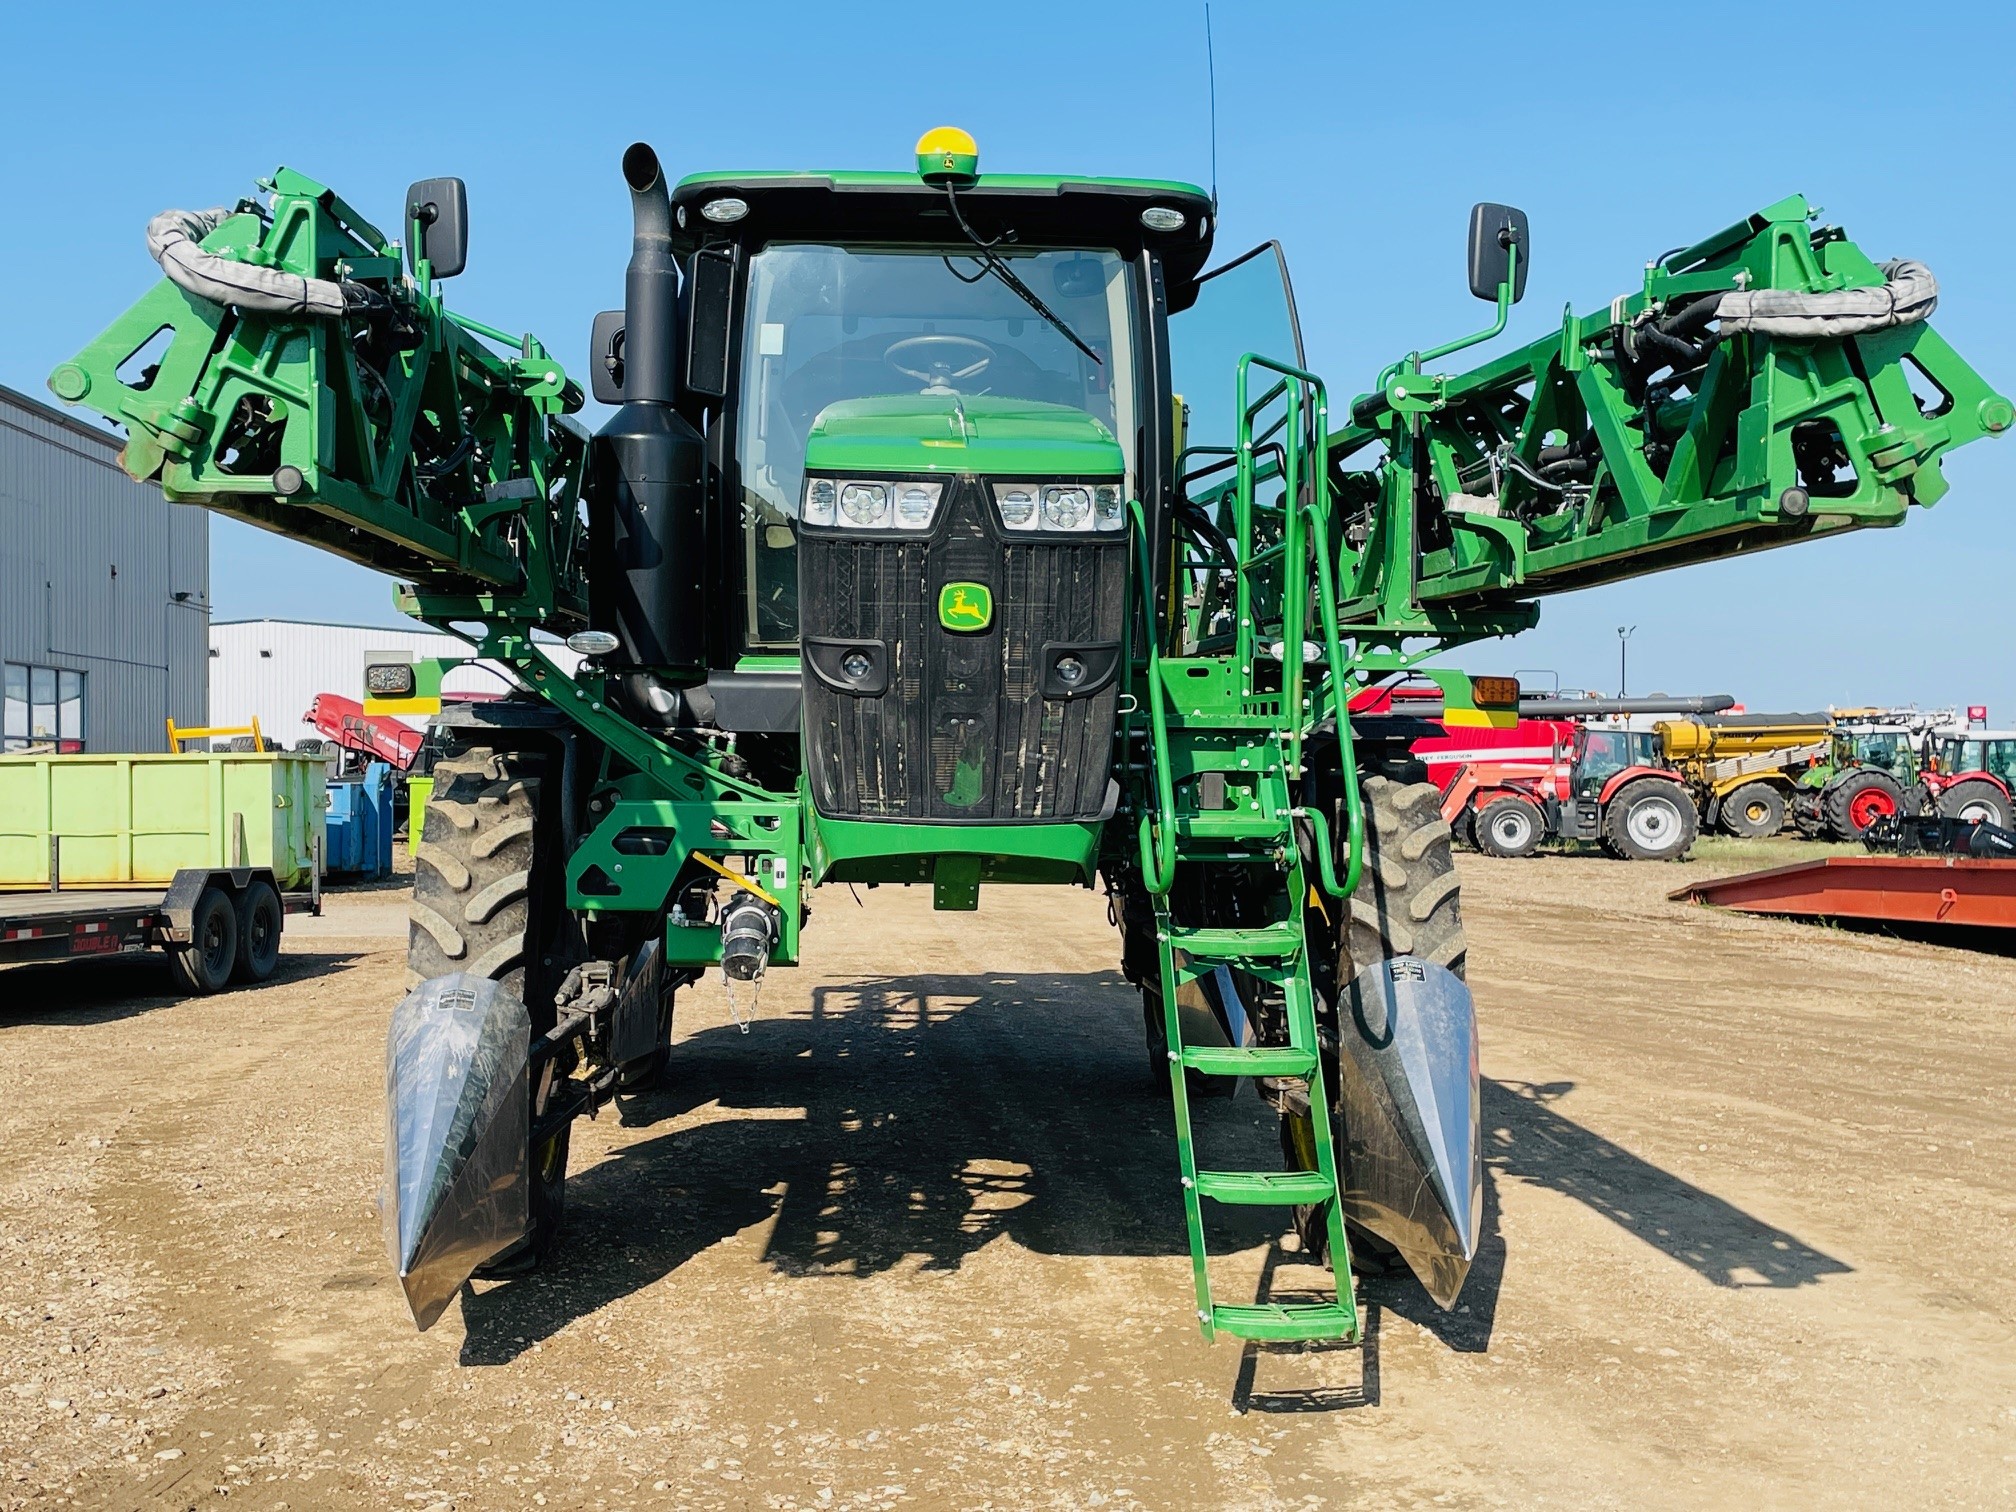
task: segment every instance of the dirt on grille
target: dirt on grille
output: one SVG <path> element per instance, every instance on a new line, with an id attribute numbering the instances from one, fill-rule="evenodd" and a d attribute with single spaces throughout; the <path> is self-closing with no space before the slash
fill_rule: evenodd
<path id="1" fill-rule="evenodd" d="M 682 995 L 670 1085 L 576 1126 L 565 1254 L 547 1273 L 469 1288 L 430 1334 L 413 1332 L 379 1240 L 383 1029 L 404 977 L 397 893 L 336 895 L 325 918 L 291 928 L 281 977 L 262 989 L 177 1000 L 157 962 L 0 971 L 0 1505 L 176 1508 L 1067 1507 L 2006 1505 L 2016 1448 L 2016 960 L 1928 943 L 1720 914 L 1665 898 L 1687 876 L 1766 863 L 1705 846 L 1690 865 L 1628 865 L 1584 856 L 1462 862 L 1486 1075 L 1487 1237 L 1458 1308 L 1444 1314 L 1407 1280 L 1367 1278 L 1363 1347 L 1263 1350 L 1197 1336 L 1167 1103 L 1146 1076 L 1138 1001 L 1120 979 L 1103 900 L 1082 891 L 990 889 L 977 915 L 933 914 L 927 892 L 821 890 L 803 969 L 774 972 L 747 1034 L 712 984 Z M 1307 1284 L 1265 1212 L 1233 1209 L 1212 1264 L 1224 1299 Z M 1277 1136 L 1251 1094 L 1198 1106 L 1199 1137 L 1212 1164 L 1274 1166 Z"/>

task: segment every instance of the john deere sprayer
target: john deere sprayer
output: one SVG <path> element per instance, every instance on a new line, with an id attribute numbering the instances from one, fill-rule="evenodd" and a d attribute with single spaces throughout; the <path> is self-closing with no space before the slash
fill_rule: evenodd
<path id="1" fill-rule="evenodd" d="M 836 882 L 928 885 L 939 909 L 974 909 L 983 888 L 1041 884 L 1106 888 L 1155 1065 L 1170 1088 L 1199 1322 L 1207 1335 L 1356 1338 L 1352 1248 L 1398 1252 L 1442 1305 L 1454 1303 L 1479 1239 L 1482 1200 L 1475 1027 L 1450 839 L 1402 718 L 1342 718 L 1350 693 L 1448 648 L 1530 626 L 1540 595 L 1902 519 L 1942 496 L 1944 453 L 2011 424 L 2012 408 L 1927 325 L 1935 287 L 1921 264 L 1875 262 L 1794 196 L 1644 265 L 1612 299 L 1460 377 L 1443 359 L 1504 329 L 1531 265 L 1525 216 L 1488 203 L 1469 222 L 1469 285 L 1496 308 L 1488 330 L 1403 356 L 1341 405 L 1306 366 L 1279 246 L 1217 254 L 1213 199 L 1176 182 L 980 173 L 971 139 L 939 129 L 920 142 L 915 171 L 702 173 L 669 187 L 649 146 L 622 156 L 636 224 L 621 306 L 594 321 L 587 383 L 614 412 L 592 435 L 573 418 L 585 395 L 546 347 L 448 309 L 441 283 L 465 264 L 464 185 L 450 178 L 413 185 L 389 235 L 328 188 L 283 168 L 236 209 L 162 214 L 148 239 L 167 277 L 50 381 L 125 429 L 127 470 L 165 492 L 396 575 L 406 612 L 466 636 L 519 684 L 507 700 L 448 707 L 411 910 L 412 993 L 394 1014 L 388 1060 L 387 1240 L 418 1323 L 429 1326 L 469 1275 L 534 1265 L 557 1237 L 571 1119 L 662 1071 L 675 989 L 718 967 L 740 1006 L 770 970 L 800 961 L 813 889 Z M 1208 1216 L 1220 1204 L 1279 1206 L 1336 1281 L 1328 1301 L 1219 1300 L 1205 1259 Z M 1249 1080 L 1282 1117 L 1280 1168 L 1223 1169 L 1194 1101 Z M 1457 722 L 1516 718 L 1516 684 L 1438 672 Z M 425 696 L 406 666 L 372 673 L 381 700 Z"/>

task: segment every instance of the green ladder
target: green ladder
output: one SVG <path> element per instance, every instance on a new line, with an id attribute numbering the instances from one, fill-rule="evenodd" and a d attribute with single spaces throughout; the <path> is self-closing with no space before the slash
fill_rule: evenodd
<path id="1" fill-rule="evenodd" d="M 1172 728 L 1165 748 L 1177 791 L 1193 796 L 1204 786 L 1230 796 L 1228 808 L 1187 807 L 1172 814 L 1177 862 L 1249 863 L 1280 871 L 1279 922 L 1251 926 L 1203 927 L 1176 923 L 1167 891 L 1152 892 L 1177 1147 L 1199 1323 L 1207 1339 L 1220 1332 L 1258 1340 L 1357 1339 L 1360 1335 L 1322 1067 L 1302 916 L 1309 889 L 1296 841 L 1278 729 Z M 1230 1305 L 1214 1302 L 1209 1272 L 1204 1203 L 1317 1208 L 1323 1211 L 1335 1299 L 1327 1302 Z M 1314 1167 L 1313 1171 L 1199 1169 L 1186 1073 L 1210 1076 L 1300 1078 L 1308 1084 Z M 1287 1045 L 1194 1045 L 1183 1042 L 1178 991 L 1228 968 L 1279 993 L 1287 1030 Z"/>
<path id="2" fill-rule="evenodd" d="M 1361 1338 L 1302 919 L 1312 883 L 1303 865 L 1289 775 L 1300 770 L 1303 737 L 1328 707 L 1342 717 L 1348 674 L 1335 610 L 1336 584 L 1328 537 L 1327 406 L 1321 381 L 1296 367 L 1247 353 L 1236 373 L 1237 445 L 1222 453 L 1237 472 L 1226 488 L 1237 546 L 1232 654 L 1164 657 L 1152 603 L 1145 608 L 1140 654 L 1146 690 L 1128 727 L 1136 755 L 1134 801 L 1144 885 L 1152 901 L 1179 1164 L 1201 1331 L 1267 1341 Z M 1204 1203 L 1318 1209 L 1324 1221 L 1334 1301 L 1229 1305 L 1213 1301 L 1204 1219 Z M 1311 1170 L 1199 1170 L 1186 1077 L 1203 1076 L 1301 1078 L 1308 1086 Z M 1222 970 L 1235 970 L 1280 996 L 1286 1045 L 1187 1045 L 1177 999 L 1184 986 Z M 1198 862 L 1265 865 L 1278 877 L 1267 924 L 1211 927 L 1179 924 L 1169 905 L 1179 866 Z M 1314 815 L 1308 829 L 1323 894 L 1343 905 L 1359 880 L 1362 816 L 1356 782 L 1346 782 L 1346 867 L 1339 877 L 1326 820 Z M 1129 505 L 1141 585 L 1157 583 L 1146 512 L 1138 502 Z M 1262 691 L 1255 677 L 1271 622 L 1279 636 L 1279 691 Z M 1304 653 L 1313 607 L 1321 627 L 1318 687 L 1305 684 Z M 1344 771 L 1354 771 L 1348 717 L 1335 720 Z M 1279 484 L 1277 499 L 1263 503 L 1257 490 Z M 1209 563 L 1185 562 L 1182 569 L 1211 571 Z M 1260 423 L 1278 405 L 1280 419 Z"/>

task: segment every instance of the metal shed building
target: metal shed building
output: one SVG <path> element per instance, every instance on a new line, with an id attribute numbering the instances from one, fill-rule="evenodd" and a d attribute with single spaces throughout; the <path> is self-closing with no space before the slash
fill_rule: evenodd
<path id="1" fill-rule="evenodd" d="M 206 510 L 168 504 L 154 486 L 133 483 L 118 466 L 119 437 L 0 385 L 0 746 L 13 751 L 49 742 L 63 749 L 121 752 L 164 751 L 166 720 L 199 726 L 207 722 L 210 522 Z"/>

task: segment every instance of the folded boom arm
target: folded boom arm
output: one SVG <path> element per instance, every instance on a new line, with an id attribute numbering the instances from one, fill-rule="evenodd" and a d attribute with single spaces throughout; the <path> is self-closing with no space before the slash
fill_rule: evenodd
<path id="1" fill-rule="evenodd" d="M 564 633 L 584 621 L 585 545 L 578 506 L 588 436 L 570 416 L 583 402 L 580 390 L 533 337 L 512 337 L 447 310 L 424 260 L 407 277 L 397 246 L 326 187 L 282 167 L 266 182 L 271 207 L 244 201 L 233 212 L 165 213 L 150 229 L 149 244 L 169 274 L 49 381 L 60 398 L 91 407 L 126 431 L 122 465 L 137 480 L 158 480 L 168 499 L 202 505 L 410 581 L 433 603 L 522 620 Z"/>

